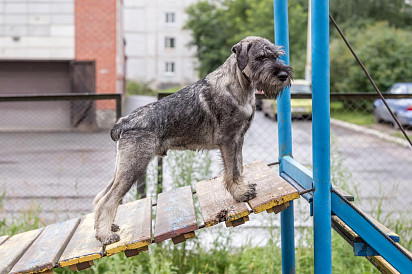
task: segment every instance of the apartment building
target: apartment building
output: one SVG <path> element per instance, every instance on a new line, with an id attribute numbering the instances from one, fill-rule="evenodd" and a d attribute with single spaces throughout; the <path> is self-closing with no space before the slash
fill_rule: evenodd
<path id="1" fill-rule="evenodd" d="M 154 88 L 166 88 L 174 86 L 183 86 L 195 82 L 198 78 L 198 74 L 196 70 L 197 64 L 197 60 L 195 56 L 195 48 L 189 48 L 188 44 L 191 38 L 189 30 L 182 30 L 187 17 L 184 9 L 198 0 L 124 0 L 124 31 L 125 31 L 127 64 L 126 68 L 127 72 L 127 78 L 135 81 L 147 83 Z"/>

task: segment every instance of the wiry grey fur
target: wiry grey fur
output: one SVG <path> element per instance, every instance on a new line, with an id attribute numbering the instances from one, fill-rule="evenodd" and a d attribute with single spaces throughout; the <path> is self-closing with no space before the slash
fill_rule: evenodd
<path id="1" fill-rule="evenodd" d="M 95 222 L 96 238 L 104 244 L 109 244 L 120 240 L 119 236 L 115 232 L 120 228 L 113 223 L 119 203 L 135 182 L 143 179 L 148 164 L 155 155 L 165 156 L 169 149 L 182 150 L 202 150 L 220 149 L 223 161 L 224 171 L 224 181 L 227 189 L 237 201 L 248 201 L 256 196 L 255 185 L 247 183 L 243 177 L 242 148 L 244 137 L 254 116 L 255 108 L 255 90 L 261 90 L 270 98 L 275 98 L 282 91 L 284 87 L 290 85 L 292 69 L 277 58 L 285 52 L 279 47 L 274 45 L 266 39 L 258 37 L 248 37 L 233 46 L 231 55 L 224 64 L 204 78 L 172 95 L 158 101 L 139 108 L 129 115 L 120 119 L 114 126 L 111 132 L 112 139 L 117 142 L 117 152 L 115 173 L 109 185 L 97 195 L 94 201 L 95 209 Z"/>

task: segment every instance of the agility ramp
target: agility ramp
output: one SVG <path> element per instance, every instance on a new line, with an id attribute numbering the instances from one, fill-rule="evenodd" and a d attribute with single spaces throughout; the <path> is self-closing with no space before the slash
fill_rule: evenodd
<path id="1" fill-rule="evenodd" d="M 294 180 L 291 169 L 291 177 L 282 172 L 280 176 L 262 162 L 256 162 L 244 167 L 244 176 L 249 183 L 256 183 L 257 197 L 246 203 L 237 203 L 224 188 L 221 177 L 197 182 L 193 192 L 189 185 L 158 194 L 157 204 L 152 203 L 151 198 L 146 198 L 119 206 L 115 222 L 120 225 L 120 242 L 104 246 L 94 238 L 94 217 L 92 213 L 79 218 L 69 220 L 12 236 L 0 236 L 0 274 L 7 273 L 33 273 L 48 272 L 52 273 L 52 269 L 62 267 L 68 267 L 72 270 L 83 270 L 93 265 L 93 260 L 123 252 L 128 257 L 137 255 L 143 251 L 147 251 L 150 244 L 171 239 L 175 245 L 196 236 L 196 230 L 213 226 L 224 221 L 227 227 L 235 227 L 243 224 L 248 221 L 251 214 L 266 211 L 270 213 L 278 213 L 287 208 L 289 202 L 302 196 L 307 200 L 312 208 L 313 198 L 312 189 L 306 189 Z M 396 269 L 383 258 L 376 247 L 375 243 L 369 242 L 356 233 L 349 225 L 350 221 L 343 221 L 337 214 L 332 216 L 332 226 L 346 241 L 352 245 L 355 256 L 364 256 L 369 260 L 380 270 L 385 273 L 397 273 Z M 410 258 L 410 253 L 399 245 L 399 236 L 375 220 L 356 209 L 362 215 L 364 220 L 371 223 L 374 228 L 369 228 L 367 233 L 373 233 L 375 229 Z M 332 192 L 337 195 L 347 204 L 353 201 L 353 196 L 333 187 Z M 311 180 L 309 172 L 298 176 L 301 181 L 307 181 Z M 198 201 L 198 209 L 202 216 L 199 220 L 195 209 L 194 196 Z M 285 169 L 292 167 L 285 162 Z M 154 221 L 152 218 L 154 211 L 156 217 Z"/>
<path id="2" fill-rule="evenodd" d="M 290 201 L 300 197 L 298 191 L 262 162 L 256 162 L 244 167 L 244 175 L 248 183 L 256 183 L 257 197 L 246 203 L 237 203 L 224 188 L 221 177 L 195 183 L 195 193 L 189 185 L 158 194 L 157 204 L 152 204 L 151 198 L 146 198 L 119 206 L 115 222 L 120 225 L 120 242 L 104 246 L 94 238 L 94 218 L 92 213 L 79 218 L 73 219 L 63 222 L 49 225 L 43 228 L 18 234 L 11 237 L 1 236 L 0 241 L 0 273 L 28 273 L 51 272 L 53 268 L 62 267 L 68 267 L 72 270 L 80 270 L 85 269 L 93 265 L 93 260 L 123 252 L 128 257 L 136 255 L 147 250 L 150 244 L 172 239 L 173 243 L 177 244 L 195 236 L 195 231 L 201 228 L 212 226 L 224 221 L 227 227 L 233 227 L 243 224 L 248 221 L 251 213 L 259 213 L 264 211 L 278 213 L 287 207 Z M 193 196 L 196 195 L 199 203 L 199 209 L 203 220 L 197 220 Z M 154 231 L 152 231 L 152 212 L 155 212 Z"/>

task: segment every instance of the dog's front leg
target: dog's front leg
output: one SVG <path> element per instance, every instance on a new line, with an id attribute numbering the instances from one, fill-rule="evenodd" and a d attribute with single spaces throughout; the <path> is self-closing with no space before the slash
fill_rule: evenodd
<path id="1" fill-rule="evenodd" d="M 239 157 L 241 157 L 241 147 L 240 143 L 234 143 L 234 144 L 222 146 L 220 148 L 224 166 L 224 182 L 228 191 L 230 192 L 235 200 L 239 202 L 245 202 L 256 197 L 256 184 L 247 184 L 247 183 L 241 173 L 241 166 L 239 166 Z"/>

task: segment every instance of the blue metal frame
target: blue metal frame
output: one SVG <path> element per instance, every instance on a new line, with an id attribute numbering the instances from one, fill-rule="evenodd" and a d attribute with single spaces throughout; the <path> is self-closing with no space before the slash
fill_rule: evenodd
<path id="1" fill-rule="evenodd" d="M 285 88 L 282 94 L 277 100 L 278 136 L 279 152 L 280 172 L 282 172 L 282 158 L 285 156 L 292 156 L 291 120 L 290 88 Z M 294 215 L 294 209 L 293 202 L 291 202 L 288 208 L 281 212 L 281 234 L 282 256 L 282 273 L 295 273 L 295 258 Z M 286 64 L 290 65 L 289 56 L 289 45 L 288 22 L 288 0 L 274 0 L 274 18 L 275 40 L 275 44 L 282 46 L 286 54 L 280 57 Z"/>
<path id="2" fill-rule="evenodd" d="M 406 254 L 399 249 L 394 241 L 377 227 L 365 216 L 349 202 L 335 193 L 331 193 L 331 211 L 335 214 L 353 230 L 374 250 L 379 254 L 401 273 L 408 273 L 412 267 L 412 261 Z M 286 180 L 291 179 L 297 182 L 303 189 L 310 189 L 312 186 L 312 172 L 290 157 L 287 156 L 283 158 L 283 173 L 280 175 L 286 179 Z M 373 253 L 366 253 L 364 254 L 358 253 L 358 255 L 370 255 Z M 360 251 L 356 249 L 355 252 Z"/>
<path id="3" fill-rule="evenodd" d="M 314 243 L 315 273 L 332 273 L 331 238 L 331 193 L 330 170 L 330 101 L 329 40 L 329 0 L 312 0 L 311 11 L 311 23 L 312 29 L 311 33 L 312 45 L 312 112 L 313 121 L 312 123 L 313 149 L 313 176 L 314 186 L 313 209 Z"/>
<path id="4" fill-rule="evenodd" d="M 363 239 L 368 245 L 353 246 L 355 253 L 367 255 L 378 253 L 402 274 L 412 270 L 412 261 L 411 256 L 386 235 L 365 215 L 342 196 L 333 191 L 331 186 L 330 155 L 330 105 L 329 36 L 329 0 L 312 0 L 311 10 L 312 67 L 312 80 L 313 154 L 313 173 L 292 158 L 290 89 L 285 89 L 277 104 L 279 148 L 280 175 L 299 190 L 306 190 L 313 187 L 314 191 L 302 195 L 313 207 L 314 242 L 315 264 L 314 262 L 315 273 L 332 273 L 331 238 L 331 214 L 334 213 Z M 281 219 L 282 253 L 282 273 L 295 273 L 295 255 L 294 234 L 293 203 L 289 208 L 282 212 Z M 286 55 L 281 58 L 289 65 L 288 21 L 287 0 L 274 0 L 275 43 L 284 47 Z"/>

